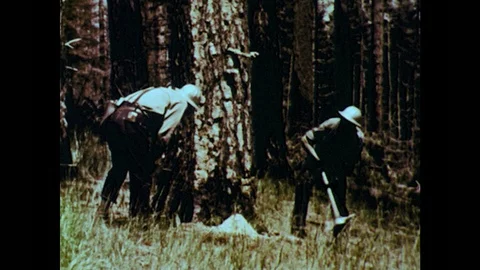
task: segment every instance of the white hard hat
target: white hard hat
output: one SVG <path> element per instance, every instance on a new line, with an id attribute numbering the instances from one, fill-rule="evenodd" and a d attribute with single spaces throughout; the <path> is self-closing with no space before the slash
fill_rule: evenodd
<path id="1" fill-rule="evenodd" d="M 186 97 L 187 102 L 194 107 L 194 108 L 198 110 L 199 109 L 197 104 L 199 104 L 199 101 L 201 96 L 201 92 L 200 88 L 195 85 L 191 84 L 186 84 L 180 89 L 185 97 Z"/>
<path id="2" fill-rule="evenodd" d="M 343 110 L 344 111 L 339 111 L 339 114 L 345 119 L 350 122 L 359 127 L 361 127 L 361 124 L 360 124 L 362 117 L 361 111 L 356 107 L 354 106 L 348 106 L 348 107 Z"/>

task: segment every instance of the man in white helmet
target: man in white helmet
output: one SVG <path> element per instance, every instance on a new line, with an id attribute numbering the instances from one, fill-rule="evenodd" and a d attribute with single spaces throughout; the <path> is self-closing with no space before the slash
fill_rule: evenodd
<path id="1" fill-rule="evenodd" d="M 363 144 L 363 133 L 361 130 L 361 113 L 359 109 L 354 106 L 350 106 L 339 112 L 338 117 L 334 117 L 326 120 L 318 126 L 306 132 L 302 139 L 303 144 L 307 152 L 307 156 L 301 167 L 300 176 L 308 169 L 313 179 L 304 180 L 302 177 L 296 184 L 295 197 L 291 230 L 293 234 L 302 237 L 306 236 L 305 230 L 309 199 L 312 193 L 313 183 L 319 188 L 330 188 L 332 192 L 334 200 L 332 207 L 333 212 L 339 214 L 339 217 L 335 217 L 333 232 L 335 238 L 342 229 L 343 229 L 350 217 L 346 204 L 346 177 L 352 173 L 355 165 L 359 160 Z M 328 187 L 322 178 L 322 171 L 328 179 Z"/>
<path id="2" fill-rule="evenodd" d="M 187 84 L 180 89 L 166 88 L 162 87 L 140 90 L 116 101 L 117 108 L 114 112 L 106 117 L 103 122 L 107 142 L 111 153 L 112 167 L 109 171 L 104 184 L 101 195 L 101 201 L 96 214 L 107 220 L 111 205 L 115 202 L 128 171 L 130 176 L 130 193 L 129 212 L 130 216 L 146 216 L 152 212 L 150 201 L 151 178 L 155 168 L 155 161 L 161 154 L 172 135 L 188 108 L 198 109 L 199 99 L 201 95 L 200 88 L 191 84 Z"/>

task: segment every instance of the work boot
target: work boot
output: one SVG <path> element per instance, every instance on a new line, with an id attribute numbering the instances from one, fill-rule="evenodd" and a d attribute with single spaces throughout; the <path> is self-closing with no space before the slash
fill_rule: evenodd
<path id="1" fill-rule="evenodd" d="M 306 232 L 304 228 L 292 228 L 291 230 L 291 234 L 296 237 L 301 238 L 305 238 L 307 236 Z"/>

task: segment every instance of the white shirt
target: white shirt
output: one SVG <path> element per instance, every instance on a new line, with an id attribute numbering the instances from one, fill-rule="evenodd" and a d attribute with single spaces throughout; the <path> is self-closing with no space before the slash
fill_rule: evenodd
<path id="1" fill-rule="evenodd" d="M 164 121 L 158 132 L 158 138 L 168 142 L 175 129 L 180 122 L 183 115 L 188 106 L 187 100 L 186 98 L 179 89 L 175 90 L 171 88 L 158 87 L 150 90 L 141 96 L 137 103 L 141 106 L 150 111 L 164 115 Z M 133 102 L 144 91 L 138 91 L 125 97 L 125 100 Z"/>

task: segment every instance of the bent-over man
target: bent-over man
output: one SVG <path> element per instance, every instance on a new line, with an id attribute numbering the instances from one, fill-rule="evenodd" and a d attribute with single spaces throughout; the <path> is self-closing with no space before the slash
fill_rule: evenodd
<path id="1" fill-rule="evenodd" d="M 291 230 L 294 235 L 301 237 L 307 236 L 305 230 L 309 199 L 312 193 L 313 183 L 319 188 L 326 189 L 330 188 L 333 196 L 332 209 L 335 217 L 333 233 L 335 238 L 344 227 L 349 218 L 353 216 L 349 214 L 346 204 L 346 177 L 352 173 L 355 165 L 359 161 L 361 152 L 363 145 L 363 133 L 361 130 L 361 113 L 359 109 L 354 106 L 350 106 L 339 112 L 338 117 L 334 117 L 326 120 L 318 126 L 306 132 L 302 139 L 303 145 L 307 152 L 307 156 L 301 167 L 300 176 L 308 169 L 313 179 L 304 180 L 300 179 L 296 182 L 295 197 Z M 328 185 L 326 185 L 323 172 L 328 180 Z"/>
<path id="2" fill-rule="evenodd" d="M 198 109 L 198 101 L 201 95 L 200 88 L 191 84 L 187 84 L 180 89 L 158 87 L 138 91 L 116 101 L 117 108 L 113 113 L 105 117 L 103 123 L 107 142 L 111 153 L 112 167 L 109 171 L 104 184 L 101 195 L 101 202 L 96 213 L 105 219 L 109 218 L 109 211 L 112 204 L 116 202 L 119 192 L 128 171 L 130 176 L 130 189 L 129 215 L 133 217 L 140 215 L 144 217 L 151 213 L 150 196 L 152 177 L 155 166 L 155 160 L 161 155 L 169 141 L 175 129 L 189 108 Z"/>

